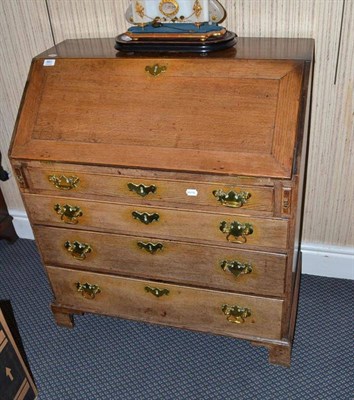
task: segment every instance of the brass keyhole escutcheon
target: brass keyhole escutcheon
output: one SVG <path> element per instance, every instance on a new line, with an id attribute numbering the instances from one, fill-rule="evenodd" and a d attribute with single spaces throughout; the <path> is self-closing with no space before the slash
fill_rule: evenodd
<path id="1" fill-rule="evenodd" d="M 167 67 L 165 66 L 161 66 L 158 64 L 156 64 L 152 66 L 146 66 L 145 69 L 148 73 L 154 77 L 160 76 L 159 75 L 167 70 Z"/>
<path id="2" fill-rule="evenodd" d="M 168 289 L 164 288 L 165 289 L 161 289 L 154 287 L 147 286 L 144 288 L 147 293 L 150 293 L 156 297 L 160 297 L 169 295 L 170 291 Z"/>
<path id="3" fill-rule="evenodd" d="M 159 214 L 155 213 L 150 214 L 145 212 L 143 212 L 133 211 L 132 214 L 133 218 L 138 220 L 146 225 L 147 225 L 155 221 L 158 221 L 159 219 Z"/>
<path id="4" fill-rule="evenodd" d="M 130 182 L 130 183 L 127 184 L 129 190 L 133 192 L 134 192 L 142 197 L 144 197 L 151 193 L 155 193 L 157 189 L 155 185 L 151 185 L 147 186 L 143 184 L 135 184 Z"/>
<path id="5" fill-rule="evenodd" d="M 141 249 L 142 249 L 151 254 L 155 254 L 158 251 L 163 249 L 163 244 L 159 243 L 150 243 L 152 242 L 147 243 L 141 242 L 137 242 L 137 246 Z"/>

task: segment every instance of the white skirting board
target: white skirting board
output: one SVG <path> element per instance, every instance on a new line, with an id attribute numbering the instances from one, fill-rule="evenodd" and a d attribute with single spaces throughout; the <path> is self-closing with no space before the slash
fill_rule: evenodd
<path id="1" fill-rule="evenodd" d="M 329 277 L 354 280 L 354 248 L 349 247 L 327 246 L 320 244 L 302 243 L 302 273 L 306 274 Z M 10 215 L 14 218 L 13 222 L 16 231 L 19 237 L 25 239 L 34 239 L 33 233 L 28 219 L 26 213 L 13 211 L 9 210 Z"/>
<path id="2" fill-rule="evenodd" d="M 302 273 L 306 274 L 354 280 L 354 248 L 349 247 L 331 246 L 326 246 L 322 244 L 318 244 L 302 243 Z"/>
<path id="3" fill-rule="evenodd" d="M 26 213 L 22 211 L 12 210 L 8 210 L 9 214 L 13 217 L 13 224 L 16 232 L 19 237 L 19 238 L 26 239 L 30 239 L 34 240 L 34 237 L 32 229 Z"/>

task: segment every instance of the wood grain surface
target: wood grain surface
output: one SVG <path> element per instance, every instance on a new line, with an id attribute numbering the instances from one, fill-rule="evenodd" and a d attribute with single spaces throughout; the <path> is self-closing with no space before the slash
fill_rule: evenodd
<path id="1" fill-rule="evenodd" d="M 56 299 L 56 304 L 68 307 L 79 308 L 83 311 L 102 313 L 108 315 L 137 319 L 143 321 L 163 324 L 203 331 L 230 335 L 234 337 L 258 337 L 272 339 L 281 339 L 281 320 L 283 301 L 278 299 L 264 298 L 254 296 L 235 294 L 168 284 L 163 283 L 159 285 L 152 281 L 146 281 L 53 267 L 47 267 L 47 272 L 52 284 Z M 222 310 L 224 304 L 251 309 L 251 315 L 242 323 L 237 324 L 228 321 Z M 86 299 L 77 290 L 76 286 L 78 282 L 82 284 L 88 283 L 99 287 L 101 291 L 94 299 Z M 170 294 L 160 297 L 156 297 L 144 289 L 148 287 L 163 289 L 167 289 Z"/>
<path id="2" fill-rule="evenodd" d="M 225 210 L 236 213 L 262 212 L 272 216 L 274 212 L 274 187 L 241 185 L 237 183 L 233 184 L 225 184 L 223 176 L 218 183 L 215 176 L 212 182 L 205 183 L 198 181 L 164 180 L 160 178 L 130 177 L 122 176 L 119 170 L 112 170 L 112 174 L 107 174 L 106 169 L 88 167 L 80 168 L 75 165 L 67 165 L 65 169 L 55 166 L 38 168 L 29 166 L 23 169 L 24 176 L 29 185 L 28 190 L 33 193 L 54 195 L 62 195 L 75 197 L 118 202 L 132 202 L 149 205 L 163 203 L 175 208 L 177 204 L 190 208 L 204 206 L 220 211 Z M 235 208 L 224 206 L 213 193 L 221 190 L 226 194 L 232 191 L 236 193 L 248 193 L 249 197 L 242 206 Z M 58 178 L 63 177 L 77 177 L 79 181 L 76 186 L 69 190 L 58 189 L 49 178 L 54 176 Z M 136 186 L 143 185 L 148 188 L 154 187 L 154 191 L 142 196 L 135 191 L 130 189 L 130 183 Z"/>
<path id="3" fill-rule="evenodd" d="M 97 272 L 171 282 L 178 282 L 183 284 L 236 292 L 245 292 L 282 297 L 284 293 L 284 282 L 286 262 L 286 256 L 281 254 L 258 252 L 229 247 L 220 247 L 173 241 L 162 239 L 158 240 L 147 237 L 138 237 L 122 235 L 111 235 L 103 233 L 38 226 L 33 226 L 36 236 L 45 264 L 63 266 Z M 90 246 L 92 250 L 84 259 L 76 258 L 64 247 L 67 240 L 72 243 L 76 241 Z M 224 269 L 220 265 L 225 260 L 229 262 L 234 261 L 251 265 L 252 272 L 235 276 L 228 268 Z M 162 244 L 161 249 L 152 254 L 140 247 L 138 243 L 145 243 Z"/>
<path id="4" fill-rule="evenodd" d="M 158 207 L 89 201 L 85 199 L 80 199 L 60 197 L 48 197 L 39 195 L 25 194 L 24 198 L 33 223 L 77 229 L 83 229 L 143 236 L 149 235 L 154 238 L 179 239 L 187 241 L 204 242 L 211 244 L 231 245 L 235 248 L 239 247 L 255 249 L 259 248 L 272 251 L 286 252 L 288 244 L 288 221 L 274 218 L 263 218 L 245 215 L 236 215 L 225 210 L 215 213 L 180 210 Z M 220 225 L 224 221 L 229 225 L 235 221 L 241 224 L 250 223 L 253 227 L 253 233 L 247 236 L 245 243 L 236 243 L 243 240 L 232 236 L 228 239 L 226 234 L 220 230 Z M 72 224 L 66 218 L 62 218 L 55 210 L 57 204 L 64 206 L 79 207 L 82 211 L 82 216 L 78 217 L 76 223 Z M 153 215 L 157 214 L 158 218 L 147 224 L 132 216 L 135 212 Z"/>
<path id="5" fill-rule="evenodd" d="M 23 109 L 18 120 L 18 125 L 12 157 L 53 161 L 75 162 L 79 156 L 83 164 L 93 163 L 168 170 L 284 178 L 291 178 L 299 108 L 301 107 L 301 86 L 304 61 L 287 61 L 236 60 L 232 57 L 206 63 L 197 56 L 190 59 L 176 55 L 174 59 L 153 58 L 148 60 L 130 59 L 57 59 L 55 66 L 47 67 L 40 58 L 33 63 Z M 162 76 L 153 77 L 144 70 L 150 64 L 165 65 L 166 71 Z M 230 109 L 237 110 L 237 118 L 230 118 Z"/>

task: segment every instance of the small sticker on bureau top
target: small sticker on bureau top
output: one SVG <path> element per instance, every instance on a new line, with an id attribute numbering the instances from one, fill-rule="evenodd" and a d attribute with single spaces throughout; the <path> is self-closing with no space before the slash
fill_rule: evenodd
<path id="1" fill-rule="evenodd" d="M 196 189 L 187 189 L 186 192 L 187 196 L 191 196 L 194 197 L 198 196 L 198 190 Z"/>
<path id="2" fill-rule="evenodd" d="M 51 59 L 45 59 L 43 63 L 43 66 L 54 66 L 56 61 L 57 60 Z"/>

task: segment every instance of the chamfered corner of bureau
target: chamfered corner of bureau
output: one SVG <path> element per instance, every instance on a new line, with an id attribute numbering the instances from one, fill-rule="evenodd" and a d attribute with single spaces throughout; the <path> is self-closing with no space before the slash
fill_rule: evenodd
<path id="1" fill-rule="evenodd" d="M 235 337 L 269 348 L 269 362 L 289 366 L 296 315 L 301 264 L 300 247 L 314 44 L 312 39 L 239 38 L 237 47 L 203 56 L 176 54 L 121 54 L 114 51 L 114 39 L 67 40 L 33 59 L 20 109 L 9 154 L 54 296 L 52 309 L 56 322 L 63 326 L 73 326 L 73 315 L 89 312 Z"/>

